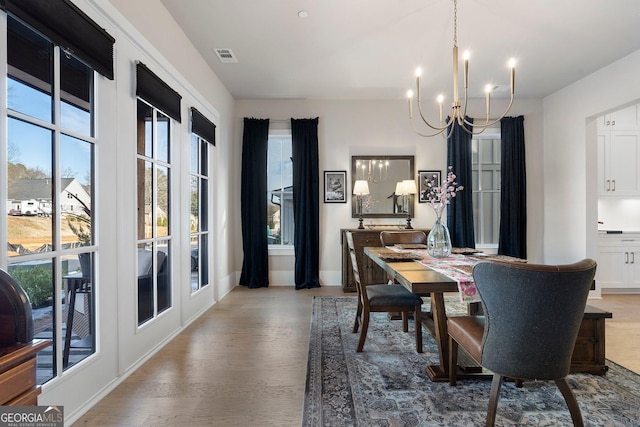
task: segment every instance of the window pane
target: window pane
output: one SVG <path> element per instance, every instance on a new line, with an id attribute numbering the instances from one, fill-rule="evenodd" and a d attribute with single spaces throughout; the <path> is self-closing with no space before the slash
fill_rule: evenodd
<path id="1" fill-rule="evenodd" d="M 152 217 L 153 213 L 152 208 L 153 197 L 152 188 L 152 163 L 139 159 L 138 160 L 138 230 L 138 238 L 141 239 L 149 238 L 153 237 Z"/>
<path id="2" fill-rule="evenodd" d="M 288 245 L 293 244 L 293 238 L 294 234 L 292 205 L 293 183 L 292 144 L 290 135 L 271 135 L 269 141 L 267 159 L 267 195 L 268 203 L 267 207 L 268 243 L 272 245 Z"/>
<path id="3" fill-rule="evenodd" d="M 142 244 L 138 245 L 137 255 L 138 277 L 138 323 L 141 324 L 154 317 L 154 267 L 155 263 L 153 253 L 153 246 L 150 242 L 149 244 Z"/>
<path id="4" fill-rule="evenodd" d="M 74 57 L 68 57 L 63 54 L 59 57 L 61 62 L 60 73 L 61 99 L 60 107 L 61 109 L 61 124 L 64 128 L 72 130 L 84 135 L 92 136 L 92 103 L 93 73 L 92 69 L 88 67 Z"/>
<path id="5" fill-rule="evenodd" d="M 137 108 L 138 134 L 137 152 L 139 155 L 143 155 L 148 157 L 152 157 L 153 117 L 153 109 L 147 104 L 138 99 Z"/>
<path id="6" fill-rule="evenodd" d="M 267 201 L 267 226 L 268 244 L 282 244 L 280 227 L 281 217 L 281 212 L 280 208 L 281 202 L 281 197 L 279 192 L 273 192 L 268 194 Z"/>
<path id="7" fill-rule="evenodd" d="M 190 150 L 190 172 L 196 174 L 199 172 L 198 169 L 199 161 L 198 163 L 199 155 L 198 149 L 199 145 L 199 138 L 194 134 L 191 135 Z"/>
<path id="8" fill-rule="evenodd" d="M 283 154 L 282 161 L 282 186 L 286 189 L 293 186 L 293 174 L 292 151 L 292 146 L 290 138 L 287 143 L 283 143 L 282 154 Z"/>
<path id="9" fill-rule="evenodd" d="M 63 307 L 63 368 L 65 369 L 81 361 L 95 352 L 95 307 L 93 271 L 93 253 L 88 252 L 77 255 L 69 255 L 62 258 Z"/>
<path id="10" fill-rule="evenodd" d="M 496 175 L 493 170 L 485 170 L 481 172 L 481 176 L 482 180 L 481 179 L 482 190 L 486 191 L 491 190 L 497 189 Z"/>
<path id="11" fill-rule="evenodd" d="M 169 236 L 169 227 L 170 223 L 169 216 L 170 212 L 169 209 L 169 190 L 170 180 L 169 171 L 167 167 L 157 166 L 157 205 L 155 210 L 156 214 L 157 236 Z"/>
<path id="12" fill-rule="evenodd" d="M 157 160 L 164 162 L 169 162 L 169 148 L 170 150 L 169 141 L 169 118 L 161 113 L 157 111 L 157 132 L 158 136 L 157 141 Z"/>
<path id="13" fill-rule="evenodd" d="M 170 269 L 170 241 L 159 241 L 157 251 L 157 271 L 156 275 L 157 285 L 157 303 L 158 313 L 160 313 L 171 307 L 172 303 L 171 298 L 171 289 L 169 285 Z"/>
<path id="14" fill-rule="evenodd" d="M 197 176 L 191 176 L 190 179 L 190 229 L 191 233 L 199 232 L 199 184 L 199 180 Z"/>
<path id="15" fill-rule="evenodd" d="M 200 198 L 200 222 L 199 220 L 200 231 L 209 231 L 208 222 L 208 179 L 200 179 L 200 189 L 201 193 Z"/>
<path id="16" fill-rule="evenodd" d="M 267 173 L 267 191 L 274 191 L 281 190 L 283 185 L 282 172 L 283 174 L 281 158 L 282 160 L 282 144 L 280 140 L 272 140 L 270 139 L 268 143 Z"/>
<path id="17" fill-rule="evenodd" d="M 199 289 L 199 263 L 200 255 L 199 240 L 197 235 L 192 235 L 190 241 L 190 257 L 191 275 L 190 273 L 191 281 L 191 291 L 194 292 Z"/>
<path id="18" fill-rule="evenodd" d="M 61 212 L 63 228 L 62 243 L 71 243 L 76 242 L 81 246 L 87 246 L 92 244 L 92 186 L 93 144 L 62 134 L 60 144 L 61 154 L 60 158 L 61 180 Z"/>
<path id="19" fill-rule="evenodd" d="M 52 162 L 52 149 L 53 133 L 49 130 L 14 119 L 8 118 L 7 184 L 8 194 L 7 207 L 9 216 L 7 233 L 8 241 L 8 256 L 14 256 L 31 251 L 51 251 L 53 240 L 53 223 L 51 215 L 51 210 L 53 199 L 53 188 L 51 176 Z"/>
<path id="20" fill-rule="evenodd" d="M 53 45 L 47 40 L 10 16 L 7 20 L 7 58 L 10 78 L 8 78 L 8 108 L 50 123 L 52 122 Z"/>
<path id="21" fill-rule="evenodd" d="M 199 141 L 201 141 L 200 146 L 200 161 L 201 167 L 200 174 L 204 176 L 208 176 L 208 153 L 209 145 L 206 141 L 202 140 Z"/>
<path id="22" fill-rule="evenodd" d="M 31 87 L 15 79 L 8 78 L 8 108 L 13 110 L 36 118 L 47 122 L 51 122 L 51 95 Z"/>
<path id="23" fill-rule="evenodd" d="M 281 227 L 282 243 L 284 245 L 294 245 L 294 226 L 293 203 L 293 191 L 287 191 L 282 194 L 281 217 L 282 220 L 280 226 Z"/>
<path id="24" fill-rule="evenodd" d="M 52 260 L 47 258 L 42 260 L 26 262 L 9 265 L 8 272 L 20 285 L 25 291 L 32 305 L 32 312 L 34 327 L 34 339 L 48 339 L 55 342 L 56 331 L 54 326 L 53 293 L 54 286 Z M 54 377 L 55 353 L 50 347 L 39 352 L 37 358 L 37 379 L 39 385 Z"/>
<path id="25" fill-rule="evenodd" d="M 209 273 L 208 262 L 209 257 L 208 256 L 208 233 L 200 235 L 200 252 L 199 257 L 200 261 L 199 264 L 199 268 L 200 286 L 202 287 L 208 285 L 208 277 Z"/>
<path id="26" fill-rule="evenodd" d="M 483 243 L 487 244 L 498 243 L 499 227 L 499 215 L 500 193 L 483 193 L 483 221 L 482 225 L 483 229 Z"/>

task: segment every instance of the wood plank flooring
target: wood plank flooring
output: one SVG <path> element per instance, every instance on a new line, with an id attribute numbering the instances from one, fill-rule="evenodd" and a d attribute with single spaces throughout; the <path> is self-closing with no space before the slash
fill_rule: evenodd
<path id="1" fill-rule="evenodd" d="M 258 289 L 237 287 L 75 423 L 74 426 L 211 426 L 301 426 L 312 296 L 344 295 L 341 287 L 324 287 L 317 289 L 295 291 L 292 287 L 274 287 Z M 600 300 L 590 300 L 589 304 L 614 312 L 613 318 L 606 321 L 606 357 L 640 373 L 640 295 L 607 296 Z"/>
<path id="2" fill-rule="evenodd" d="M 610 319 L 606 319 L 605 324 L 606 333 L 605 352 L 607 359 L 611 360 L 635 372 L 640 374 L 640 295 L 615 295 L 609 294 L 598 300 L 594 299 L 588 301 L 588 304 L 611 312 L 614 316 Z"/>

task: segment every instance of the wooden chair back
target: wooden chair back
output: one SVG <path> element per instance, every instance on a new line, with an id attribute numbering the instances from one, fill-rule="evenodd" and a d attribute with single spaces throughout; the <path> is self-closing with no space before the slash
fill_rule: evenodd
<path id="1" fill-rule="evenodd" d="M 427 238 L 426 234 L 422 231 L 382 231 L 380 234 L 380 238 L 382 246 L 388 246 L 398 244 L 426 244 Z"/>

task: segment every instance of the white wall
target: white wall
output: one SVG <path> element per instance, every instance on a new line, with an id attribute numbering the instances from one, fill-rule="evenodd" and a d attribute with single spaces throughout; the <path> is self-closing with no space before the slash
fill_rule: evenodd
<path id="1" fill-rule="evenodd" d="M 235 284 L 235 261 L 231 250 L 237 237 L 232 233 L 233 213 L 231 179 L 233 144 L 231 139 L 233 99 L 159 1 L 135 0 L 74 0 L 75 4 L 115 37 L 115 81 L 98 77 L 96 167 L 96 215 L 98 226 L 96 233 L 99 254 L 96 270 L 96 310 L 97 352 L 44 385 L 38 404 L 64 405 L 66 424 L 73 422 L 205 310 L 227 293 Z M 182 123 L 175 123 L 172 132 L 172 203 L 170 209 L 173 220 L 172 234 L 174 287 L 172 308 L 142 328 L 137 327 L 135 304 L 137 286 L 135 262 L 136 185 L 136 128 L 135 61 L 141 61 L 182 96 L 181 109 Z M 189 230 L 189 156 L 190 128 L 189 109 L 192 105 L 217 125 L 217 145 L 212 150 L 210 177 L 214 185 L 209 207 L 214 214 L 212 228 L 214 245 L 211 249 L 211 285 L 192 295 L 190 289 Z"/>
<path id="2" fill-rule="evenodd" d="M 640 97 L 640 79 L 637 74 L 640 67 L 640 50 L 624 58 L 568 86 L 544 99 L 544 230 L 544 242 L 543 251 L 545 261 L 551 263 L 571 262 L 586 256 L 597 259 L 597 231 L 596 134 L 595 117 L 638 101 Z"/>
<path id="3" fill-rule="evenodd" d="M 319 117 L 319 166 L 321 180 L 323 170 L 347 170 L 347 181 L 351 180 L 351 155 L 415 155 L 415 170 L 446 170 L 446 142 L 442 137 L 424 138 L 416 135 L 409 124 L 406 99 L 397 100 L 350 101 L 334 100 L 237 100 L 234 123 L 235 165 L 235 193 L 240 195 L 240 183 L 242 132 L 242 118 L 249 117 L 279 119 Z M 538 260 L 542 258 L 542 243 L 541 234 L 535 231 L 542 229 L 542 212 L 539 208 L 542 200 L 542 113 L 540 100 L 517 100 L 510 112 L 511 116 L 524 115 L 527 153 L 527 188 L 529 201 L 528 218 L 529 239 L 528 244 L 529 259 Z M 320 204 L 320 277 L 322 285 L 341 285 L 340 228 L 357 228 L 358 220 L 351 217 L 351 195 L 347 204 Z M 270 270 L 281 272 L 276 276 L 270 275 L 271 285 L 293 285 L 293 273 L 281 274 L 284 268 L 293 269 L 293 256 L 269 256 Z M 416 203 L 412 225 L 417 228 L 430 228 L 436 217 L 428 204 Z M 237 270 L 241 270 L 243 254 L 240 244 L 235 250 Z M 373 219 L 378 223 L 398 223 L 398 219 Z M 484 108 L 484 100 L 471 107 Z M 240 201 L 238 195 L 234 203 L 239 212 Z M 240 221 L 235 224 L 236 231 L 240 234 Z M 496 105 L 493 111 L 500 111 L 500 106 Z M 290 282 L 282 283 L 286 278 L 290 278 Z"/>

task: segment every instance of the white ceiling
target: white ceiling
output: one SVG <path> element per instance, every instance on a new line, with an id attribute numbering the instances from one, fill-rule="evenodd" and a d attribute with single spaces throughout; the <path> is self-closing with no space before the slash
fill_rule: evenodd
<path id="1" fill-rule="evenodd" d="M 423 96 L 430 98 L 441 92 L 452 95 L 453 0 L 161 0 L 235 99 L 402 99 L 414 83 L 414 70 L 418 65 L 424 69 Z M 640 0 L 458 0 L 458 45 L 461 51 L 471 51 L 469 97 L 480 97 L 485 83 L 509 87 L 507 60 L 516 56 L 516 97 L 541 98 L 635 51 L 640 49 Z M 238 63 L 221 63 L 213 48 L 232 49 Z M 300 10 L 308 11 L 307 19 L 297 17 Z"/>

